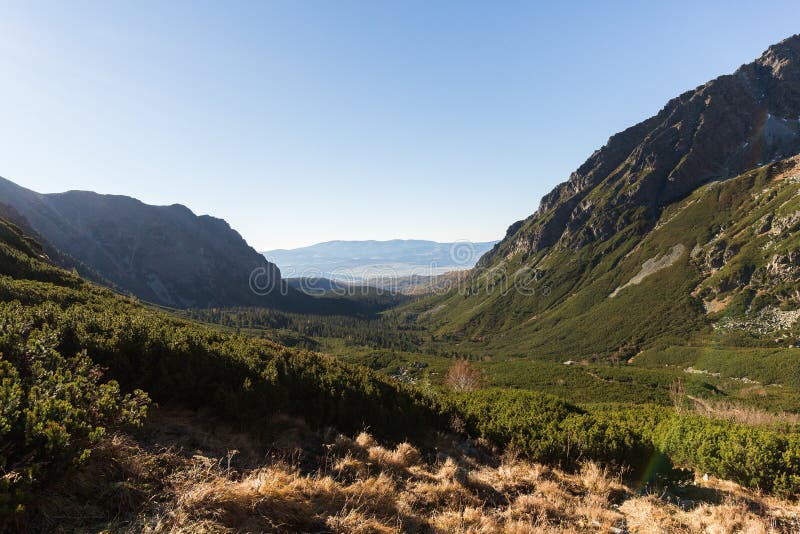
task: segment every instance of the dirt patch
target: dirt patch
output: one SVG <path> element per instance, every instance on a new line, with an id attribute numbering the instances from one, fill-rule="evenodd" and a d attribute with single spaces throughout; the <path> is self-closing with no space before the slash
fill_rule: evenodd
<path id="1" fill-rule="evenodd" d="M 686 249 L 684 245 L 679 243 L 671 248 L 667 253 L 661 256 L 656 256 L 645 261 L 640 271 L 632 279 L 622 286 L 618 287 L 610 294 L 609 298 L 613 298 L 623 289 L 632 285 L 638 285 L 647 277 L 674 264 L 684 253 Z"/>
<path id="2" fill-rule="evenodd" d="M 723 311 L 728 305 L 731 301 L 732 297 L 728 296 L 723 299 L 714 299 L 703 303 L 707 315 L 708 314 L 717 313 Z"/>

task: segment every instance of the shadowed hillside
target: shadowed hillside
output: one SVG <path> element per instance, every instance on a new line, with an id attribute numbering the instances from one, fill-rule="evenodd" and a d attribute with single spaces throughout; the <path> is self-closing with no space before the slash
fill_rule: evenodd
<path id="1" fill-rule="evenodd" d="M 129 197 L 74 191 L 57 194 L 40 194 L 20 187 L 7 180 L 0 179 L 0 197 L 22 217 L 27 225 L 55 249 L 77 260 L 119 288 L 149 302 L 175 307 L 234 305 L 274 305 L 280 301 L 280 271 L 249 246 L 225 221 L 208 216 L 196 216 L 184 205 L 151 206 Z M 251 274 L 261 273 L 256 280 L 260 295 L 251 289 Z"/>

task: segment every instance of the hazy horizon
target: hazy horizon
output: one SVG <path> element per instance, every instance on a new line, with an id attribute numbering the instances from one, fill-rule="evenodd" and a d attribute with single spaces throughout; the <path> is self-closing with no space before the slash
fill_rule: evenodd
<path id="1" fill-rule="evenodd" d="M 386 243 L 398 241 L 409 242 L 418 242 L 425 241 L 440 244 L 448 244 L 458 242 L 456 241 L 440 241 L 425 239 L 398 237 L 399 238 L 379 239 L 367 239 L 363 240 L 353 239 L 336 239 L 312 243 L 308 245 L 301 245 L 289 248 L 279 248 L 264 250 L 259 250 L 260 253 L 311 248 L 316 246 L 337 243 L 364 243 L 368 242 L 381 243 Z M 461 241 L 476 244 L 497 243 L 502 236 L 497 239 L 482 241 L 467 239 Z"/>

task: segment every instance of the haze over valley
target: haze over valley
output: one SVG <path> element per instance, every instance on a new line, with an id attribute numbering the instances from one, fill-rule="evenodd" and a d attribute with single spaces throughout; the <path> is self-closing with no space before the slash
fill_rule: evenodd
<path id="1" fill-rule="evenodd" d="M 319 277 L 348 282 L 364 282 L 374 278 L 405 277 L 413 275 L 430 276 L 458 270 L 471 269 L 482 255 L 495 245 L 497 241 L 476 243 L 466 240 L 449 243 L 443 243 L 421 240 L 405 240 L 398 239 L 385 241 L 333 241 L 295 249 L 267 251 L 262 253 L 268 260 L 276 264 L 287 277 Z"/>

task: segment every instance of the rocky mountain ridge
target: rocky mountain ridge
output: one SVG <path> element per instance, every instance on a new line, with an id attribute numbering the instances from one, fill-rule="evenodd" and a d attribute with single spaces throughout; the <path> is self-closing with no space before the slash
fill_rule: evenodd
<path id="1" fill-rule="evenodd" d="M 613 136 L 565 181 L 543 198 L 537 211 L 530 217 L 511 226 L 504 240 L 480 261 L 483 266 L 490 265 L 498 259 L 519 254 L 532 254 L 554 245 L 577 249 L 592 241 L 605 240 L 627 227 L 636 226 L 640 234 L 650 229 L 664 207 L 684 197 L 705 183 L 730 178 L 756 166 L 800 152 L 800 35 L 796 35 L 770 47 L 757 61 L 742 66 L 733 74 L 719 77 L 670 101 L 658 114 Z"/>

